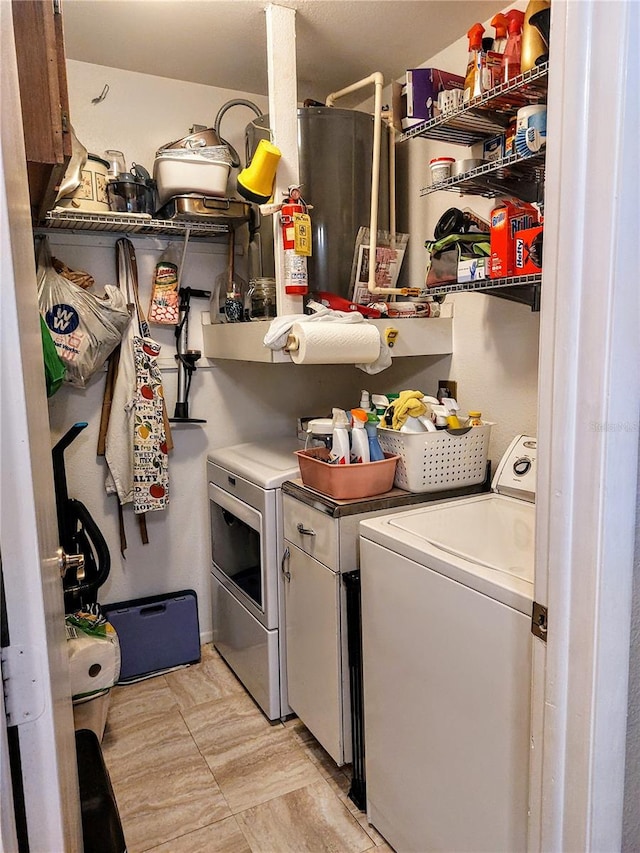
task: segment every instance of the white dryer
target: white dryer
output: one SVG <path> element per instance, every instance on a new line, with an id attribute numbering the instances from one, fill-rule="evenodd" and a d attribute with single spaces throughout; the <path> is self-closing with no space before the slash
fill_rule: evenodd
<path id="1" fill-rule="evenodd" d="M 516 437 L 501 461 L 493 481 L 491 493 L 429 505 L 413 510 L 360 523 L 367 809 L 369 820 L 400 853 L 526 851 L 527 833 L 531 660 L 531 619 L 534 566 L 536 439 L 525 435 Z"/>

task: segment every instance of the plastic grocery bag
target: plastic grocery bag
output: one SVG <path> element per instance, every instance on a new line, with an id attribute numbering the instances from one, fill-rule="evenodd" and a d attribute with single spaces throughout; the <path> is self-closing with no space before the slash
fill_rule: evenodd
<path id="1" fill-rule="evenodd" d="M 41 333 L 47 397 L 51 397 L 59 389 L 63 382 L 66 371 L 64 364 L 59 356 L 48 329 L 41 315 L 40 318 Z"/>
<path id="2" fill-rule="evenodd" d="M 37 276 L 40 313 L 48 329 L 59 356 L 66 368 L 65 381 L 77 387 L 85 387 L 88 379 L 99 370 L 121 339 L 123 332 L 130 320 L 125 298 L 117 287 L 110 285 L 105 286 L 105 298 L 99 298 L 58 274 L 53 267 L 48 240 L 44 238 L 40 247 Z"/>

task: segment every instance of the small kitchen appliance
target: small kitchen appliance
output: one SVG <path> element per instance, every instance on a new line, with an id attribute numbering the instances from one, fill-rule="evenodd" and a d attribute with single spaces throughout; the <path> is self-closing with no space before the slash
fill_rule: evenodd
<path id="1" fill-rule="evenodd" d="M 172 197 L 189 193 L 196 193 L 204 196 L 225 197 L 231 161 L 227 146 L 207 146 L 194 149 L 185 148 L 175 149 L 162 149 L 157 152 L 154 164 L 154 178 L 157 184 L 158 202 L 161 207 Z"/>

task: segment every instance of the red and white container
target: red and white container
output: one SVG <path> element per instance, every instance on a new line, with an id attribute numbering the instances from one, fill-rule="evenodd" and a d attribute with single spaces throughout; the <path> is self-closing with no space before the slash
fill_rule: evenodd
<path id="1" fill-rule="evenodd" d="M 431 180 L 432 184 L 440 183 L 450 177 L 452 166 L 456 159 L 452 157 L 438 157 L 430 160 L 429 165 L 431 176 Z"/>

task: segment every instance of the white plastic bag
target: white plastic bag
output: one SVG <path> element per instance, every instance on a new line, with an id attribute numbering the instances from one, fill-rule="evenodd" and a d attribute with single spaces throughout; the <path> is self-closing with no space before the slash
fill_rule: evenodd
<path id="1" fill-rule="evenodd" d="M 66 368 L 65 381 L 77 387 L 84 387 L 91 376 L 99 370 L 120 341 L 130 319 L 125 297 L 117 287 L 110 285 L 105 286 L 105 297 L 101 299 L 58 274 L 53 267 L 48 240 L 44 238 L 39 252 L 37 280 L 40 312 L 48 328 L 58 353 Z"/>

